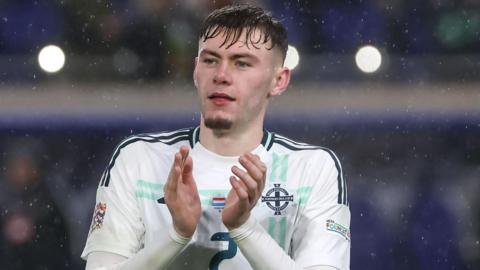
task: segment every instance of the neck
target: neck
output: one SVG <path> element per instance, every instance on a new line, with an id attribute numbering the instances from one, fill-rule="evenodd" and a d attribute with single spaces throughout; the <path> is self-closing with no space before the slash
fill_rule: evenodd
<path id="1" fill-rule="evenodd" d="M 205 148 L 217 154 L 225 156 L 239 156 L 251 151 L 258 147 L 263 137 L 263 125 L 256 125 L 253 127 L 241 129 L 233 127 L 229 130 L 213 130 L 205 126 L 202 118 L 200 125 L 200 142 Z"/>

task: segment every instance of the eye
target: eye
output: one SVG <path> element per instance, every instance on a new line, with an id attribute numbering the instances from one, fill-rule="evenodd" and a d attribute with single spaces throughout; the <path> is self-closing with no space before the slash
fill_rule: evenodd
<path id="1" fill-rule="evenodd" d="M 201 61 L 204 63 L 208 65 L 214 64 L 218 62 L 217 61 L 215 58 L 205 58 Z"/>
<path id="2" fill-rule="evenodd" d="M 251 64 L 247 62 L 243 61 L 237 61 L 236 64 L 238 67 L 243 68 L 251 67 Z"/>

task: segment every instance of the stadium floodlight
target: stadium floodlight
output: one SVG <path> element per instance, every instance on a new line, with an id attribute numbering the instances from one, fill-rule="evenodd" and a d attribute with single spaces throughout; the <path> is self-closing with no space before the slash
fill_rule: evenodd
<path id="1" fill-rule="evenodd" d="M 288 48 L 285 60 L 285 67 L 289 68 L 291 70 L 295 69 L 298 66 L 300 58 L 298 50 L 293 46 L 289 45 L 288 44 Z"/>
<path id="2" fill-rule="evenodd" d="M 38 63 L 42 70 L 48 73 L 55 73 L 59 71 L 64 67 L 65 61 L 65 55 L 62 49 L 55 45 L 48 45 L 41 49 L 38 55 Z"/>
<path id="3" fill-rule="evenodd" d="M 373 73 L 377 71 L 380 67 L 382 63 L 382 56 L 378 48 L 368 45 L 367 46 L 361 47 L 357 52 L 355 56 L 356 65 L 362 72 L 367 73 Z"/>

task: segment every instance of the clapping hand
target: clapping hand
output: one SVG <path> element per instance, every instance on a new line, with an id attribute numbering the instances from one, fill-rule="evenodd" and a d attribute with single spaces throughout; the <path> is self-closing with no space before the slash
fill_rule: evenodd
<path id="1" fill-rule="evenodd" d="M 231 176 L 230 181 L 232 188 L 227 197 L 225 207 L 222 213 L 222 220 L 224 224 L 229 230 L 237 228 L 246 222 L 250 215 L 250 211 L 256 204 L 262 193 L 265 186 L 266 174 L 266 166 L 260 159 L 258 155 L 248 153 L 239 157 L 239 162 L 246 170 L 246 171 L 234 165 L 231 170 L 235 176 Z"/>
<path id="2" fill-rule="evenodd" d="M 189 148 L 183 145 L 175 155 L 173 164 L 164 189 L 165 202 L 172 216 L 173 225 L 177 233 L 184 237 L 191 237 L 195 231 L 201 215 L 201 206 L 196 184 L 192 174 L 193 166 L 193 161 L 189 155 Z"/>

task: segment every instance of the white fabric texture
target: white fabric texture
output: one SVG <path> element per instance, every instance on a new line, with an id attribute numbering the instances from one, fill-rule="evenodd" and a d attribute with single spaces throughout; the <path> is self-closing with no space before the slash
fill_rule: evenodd
<path id="1" fill-rule="evenodd" d="M 163 269 L 208 269 L 217 267 L 221 270 L 252 269 L 253 259 L 243 245 L 242 241 L 234 242 L 221 220 L 222 204 L 231 188 L 229 181 L 233 164 L 239 166 L 238 157 L 224 157 L 209 151 L 195 138 L 199 131 L 195 128 L 162 133 L 133 136 L 123 141 L 115 150 L 97 190 L 96 210 L 100 205 L 104 212 L 95 210 L 91 228 L 82 256 L 85 260 L 90 253 L 101 252 L 117 254 L 129 260 L 139 257 L 149 261 L 147 254 L 154 257 L 169 254 L 171 260 Z M 258 155 L 268 168 L 265 188 L 256 206 L 252 209 L 251 216 L 263 232 L 259 238 L 277 245 L 265 244 L 280 251 L 302 268 L 328 266 L 344 270 L 350 267 L 350 211 L 348 206 L 347 191 L 337 157 L 330 150 L 291 141 L 287 138 L 265 131 L 263 143 L 251 152 Z M 182 245 L 168 237 L 172 222 L 167 206 L 160 200 L 163 196 L 163 188 L 172 164 L 174 155 L 183 144 L 189 146 L 193 164 L 193 173 L 199 193 L 202 206 L 202 214 L 196 232 L 188 242 Z M 178 245 L 171 254 L 171 247 L 165 248 L 173 243 Z"/>

